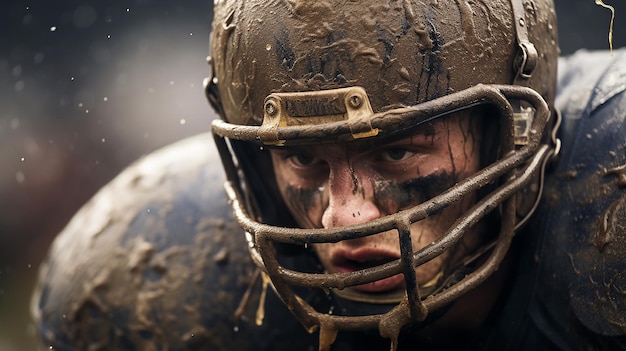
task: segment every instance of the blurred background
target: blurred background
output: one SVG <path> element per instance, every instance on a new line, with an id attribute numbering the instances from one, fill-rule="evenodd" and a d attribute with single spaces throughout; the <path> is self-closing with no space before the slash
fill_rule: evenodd
<path id="1" fill-rule="evenodd" d="M 210 120 L 215 116 L 203 97 L 202 80 L 209 72 L 206 62 L 212 10 L 212 1 L 123 0 L 87 1 L 70 0 L 59 2 L 6 0 L 0 7 L 0 351 L 35 350 L 28 306 L 38 267 L 55 235 L 60 231 L 79 207 L 126 166 L 143 155 L 182 138 L 209 130 Z M 594 4 L 594 0 L 556 0 L 562 55 L 568 55 L 582 48 L 608 50 L 609 11 Z M 614 47 L 626 46 L 626 0 L 604 0 L 615 7 Z"/>

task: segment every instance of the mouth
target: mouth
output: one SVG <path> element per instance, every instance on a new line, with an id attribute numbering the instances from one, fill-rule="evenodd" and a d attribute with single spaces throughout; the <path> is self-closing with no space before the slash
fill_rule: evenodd
<path id="1" fill-rule="evenodd" d="M 385 250 L 369 248 L 361 248 L 354 250 L 339 250 L 332 254 L 331 263 L 336 273 L 349 273 L 377 266 L 399 259 L 399 255 Z M 404 278 L 403 274 L 397 274 L 386 278 L 369 283 L 352 287 L 353 289 L 365 292 L 376 293 L 387 292 L 400 289 L 404 284 Z"/>

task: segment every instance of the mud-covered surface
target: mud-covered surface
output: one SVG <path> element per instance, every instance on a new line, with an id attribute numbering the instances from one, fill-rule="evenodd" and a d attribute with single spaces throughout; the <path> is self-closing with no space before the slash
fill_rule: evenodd
<path id="1" fill-rule="evenodd" d="M 301 334 L 297 342 L 301 345 L 316 345 L 316 337 L 308 335 L 294 318 L 287 326 L 276 327 L 289 318 L 289 313 L 270 290 L 265 307 L 269 312 L 263 327 L 256 327 L 255 321 L 260 291 L 260 282 L 251 281 L 255 270 L 247 251 L 243 234 L 233 219 L 222 188 L 223 176 L 209 135 L 200 135 L 151 155 L 132 166 L 101 191 L 79 213 L 57 239 L 42 270 L 32 305 L 42 349 L 69 350 L 212 350 L 281 349 L 280 343 L 291 342 L 282 333 Z M 246 303 L 240 306 L 243 296 L 252 283 L 254 287 Z"/>
<path id="2" fill-rule="evenodd" d="M 497 4 L 487 1 L 405 1 L 375 2 L 365 5 L 357 1 L 274 1 L 216 2 L 212 36 L 212 56 L 223 107 L 230 122 L 241 124 L 261 124 L 263 101 L 270 93 L 328 89 L 357 85 L 366 87 L 374 112 L 401 106 L 408 106 L 465 89 L 478 83 L 512 83 L 515 73 L 510 68 L 518 48 L 510 1 L 502 1 Z M 554 78 L 556 67 L 552 59 L 558 55 L 555 13 L 547 7 L 548 1 L 527 2 L 524 8 L 529 37 L 541 54 L 535 73 L 529 83 L 549 100 L 554 97 L 553 84 L 542 84 Z M 487 70 L 480 67 L 500 67 Z"/>
<path id="3" fill-rule="evenodd" d="M 564 117 L 561 137 L 563 142 L 562 155 L 547 184 L 545 202 L 539 209 L 541 226 L 548 229 L 535 259 L 541 266 L 541 284 L 554 287 L 539 294 L 545 313 L 533 315 L 539 322 L 560 326 L 582 339 L 602 336 L 596 344 L 611 350 L 615 345 L 606 342 L 620 342 L 623 348 L 626 329 L 626 190 L 624 179 L 626 166 L 626 72 L 626 54 L 623 50 L 610 57 L 608 53 L 589 55 L 582 54 L 561 62 L 562 72 L 560 79 L 562 90 L 558 103 Z M 558 318 L 558 313 L 570 314 L 578 323 L 568 325 L 562 320 L 550 323 L 545 321 L 550 318 Z"/>

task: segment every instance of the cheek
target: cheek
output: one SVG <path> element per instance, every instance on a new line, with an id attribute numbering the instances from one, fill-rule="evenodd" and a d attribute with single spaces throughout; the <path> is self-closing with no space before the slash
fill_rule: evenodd
<path id="1" fill-rule="evenodd" d="M 413 243 L 413 249 L 418 250 L 431 243 L 436 240 L 440 239 L 445 233 L 451 229 L 456 220 L 467 214 L 468 209 L 476 202 L 476 195 L 472 193 L 441 211 L 422 221 L 416 222 L 411 225 L 411 235 Z M 483 232 L 476 229 L 482 228 L 479 224 L 475 224 L 464 234 L 460 241 L 464 247 L 470 247 L 469 243 L 478 240 L 479 236 L 476 232 Z M 444 251 L 441 257 L 443 258 L 450 254 L 455 249 Z"/>
<path id="2" fill-rule="evenodd" d="M 288 184 L 281 187 L 281 193 L 284 200 L 292 215 L 298 224 L 304 228 L 318 228 L 322 227 L 321 220 L 323 211 L 328 205 L 328 199 L 323 189 L 317 189 L 299 188 Z"/>

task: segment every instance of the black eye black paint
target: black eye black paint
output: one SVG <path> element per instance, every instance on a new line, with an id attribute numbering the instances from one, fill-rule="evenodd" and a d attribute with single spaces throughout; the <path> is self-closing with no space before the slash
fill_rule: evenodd
<path id="1" fill-rule="evenodd" d="M 446 172 L 440 172 L 402 182 L 396 182 L 385 180 L 377 180 L 373 182 L 374 194 L 375 202 L 382 212 L 390 214 L 409 207 L 417 205 L 426 201 L 441 193 L 454 185 L 457 181 L 456 176 Z"/>
<path id="2" fill-rule="evenodd" d="M 309 213 L 309 209 L 314 208 L 325 209 L 328 205 L 328 201 L 325 197 L 323 192 L 318 188 L 299 188 L 291 186 L 287 186 L 285 190 L 285 201 L 293 216 L 300 225 L 312 228 L 320 227 L 322 223 L 316 223 L 311 220 Z M 313 220 L 321 222 L 321 218 Z"/>
<path id="3" fill-rule="evenodd" d="M 440 172 L 402 182 L 396 182 L 383 179 L 371 180 L 374 191 L 374 202 L 383 214 L 390 214 L 422 203 L 441 193 L 454 185 L 457 181 L 456 176 L 446 172 Z M 285 201 L 292 214 L 300 224 L 309 227 L 321 227 L 321 218 L 311 218 L 310 209 L 319 209 L 319 217 L 326 208 L 329 201 L 324 192 L 318 188 L 298 188 L 289 185 L 285 189 Z"/>

